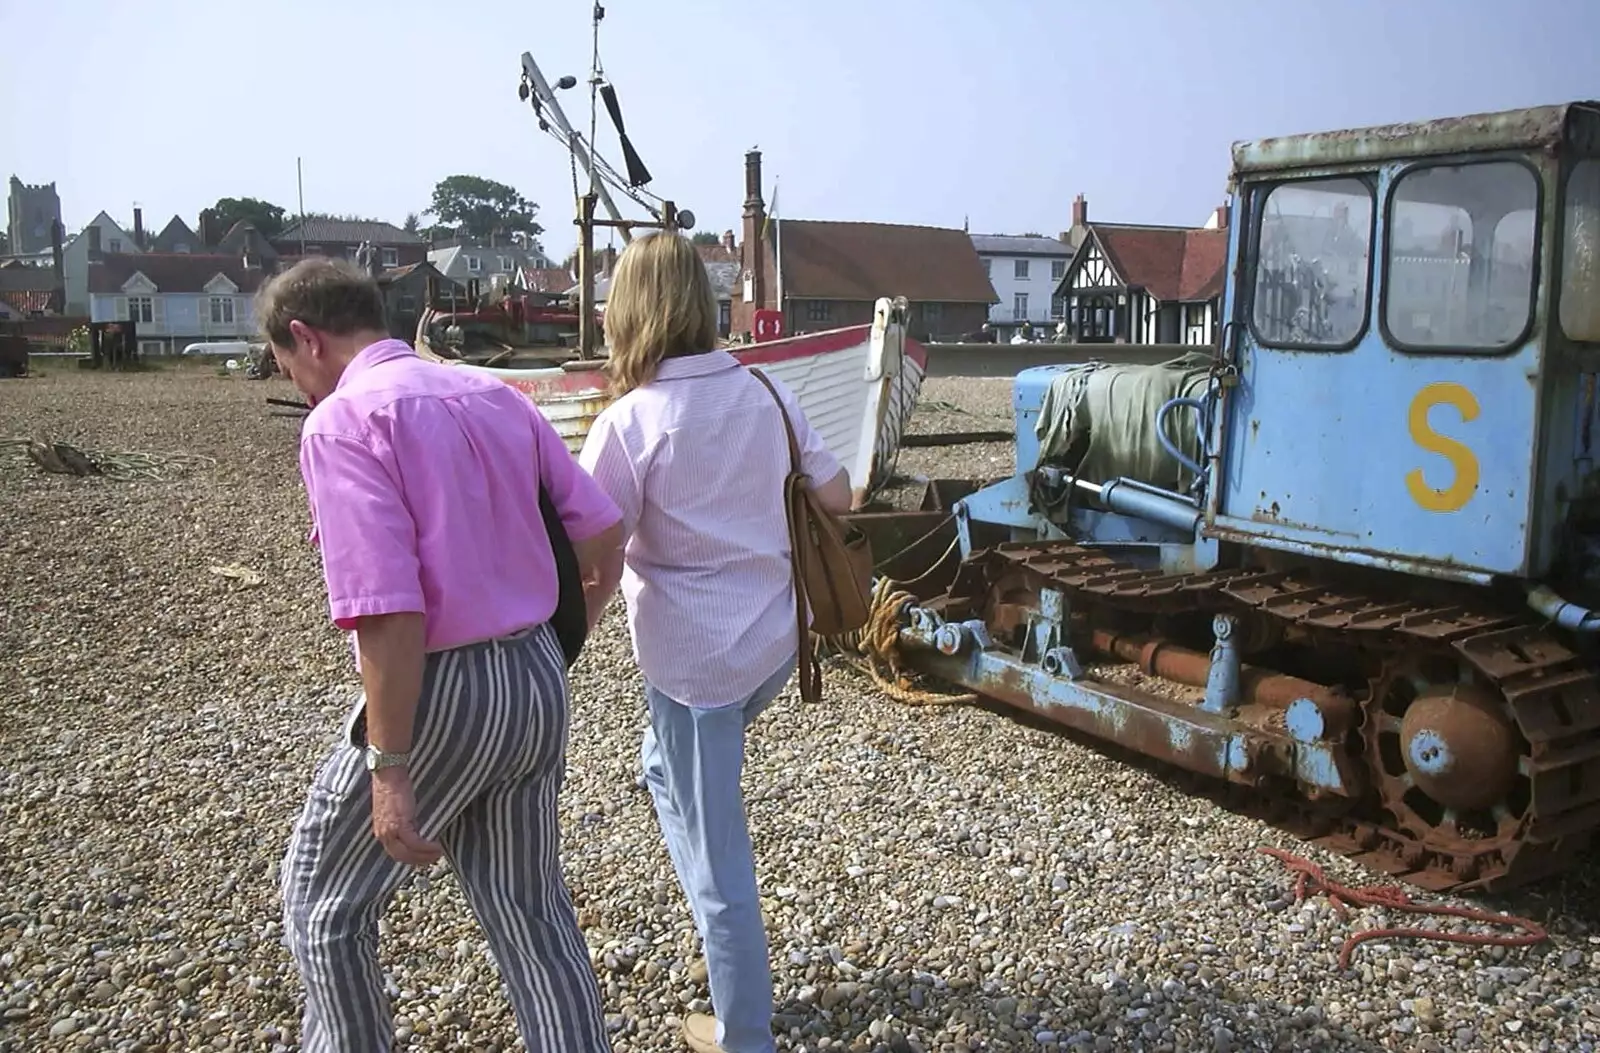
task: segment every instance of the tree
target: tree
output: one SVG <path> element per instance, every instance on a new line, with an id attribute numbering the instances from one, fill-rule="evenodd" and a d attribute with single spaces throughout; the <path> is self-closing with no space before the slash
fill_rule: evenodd
<path id="1" fill-rule="evenodd" d="M 693 234 L 691 238 L 692 243 L 696 245 L 716 245 L 720 244 L 720 238 L 716 233 L 709 231 L 698 231 Z"/>
<path id="2" fill-rule="evenodd" d="M 406 215 L 402 229 L 409 233 L 417 233 L 420 225 L 420 219 L 417 213 L 411 212 Z"/>
<path id="3" fill-rule="evenodd" d="M 538 206 L 526 199 L 511 186 L 478 176 L 453 175 L 441 180 L 434 189 L 431 207 L 424 212 L 436 217 L 444 223 L 455 225 L 463 236 L 486 239 L 492 236 L 521 232 L 536 236 L 544 231 L 535 218 Z"/>
<path id="4" fill-rule="evenodd" d="M 282 231 L 285 225 L 285 211 L 282 207 L 254 198 L 230 198 L 220 198 L 213 207 L 201 210 L 200 221 L 206 232 L 206 236 L 214 242 L 220 240 L 235 223 L 242 220 L 250 223 L 266 238 L 272 238 Z"/>

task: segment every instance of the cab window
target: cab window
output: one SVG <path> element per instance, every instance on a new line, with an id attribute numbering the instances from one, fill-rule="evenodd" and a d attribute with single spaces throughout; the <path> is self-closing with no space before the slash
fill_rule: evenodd
<path id="1" fill-rule="evenodd" d="M 1563 216 L 1563 245 L 1559 316 L 1562 330 L 1571 341 L 1600 342 L 1600 160 L 1582 160 L 1574 166 L 1567 183 Z"/>
<path id="2" fill-rule="evenodd" d="M 1329 178 L 1298 181 L 1274 186 L 1263 203 L 1258 228 L 1251 319 L 1258 342 L 1273 346 L 1335 348 L 1353 346 L 1366 324 L 1368 296 L 1373 197 L 1369 184 L 1357 178 Z"/>
<path id="3" fill-rule="evenodd" d="M 1458 165 L 1431 165 L 1408 170 L 1394 184 L 1387 223 L 1383 319 L 1391 344 L 1421 350 L 1501 350 L 1519 341 L 1529 326 L 1534 298 L 1539 182 L 1534 170 L 1518 162 L 1500 161 Z"/>

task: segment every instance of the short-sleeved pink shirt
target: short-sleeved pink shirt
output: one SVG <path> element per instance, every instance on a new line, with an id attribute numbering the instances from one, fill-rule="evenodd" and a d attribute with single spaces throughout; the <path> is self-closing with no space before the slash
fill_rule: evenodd
<path id="1" fill-rule="evenodd" d="M 559 597 L 555 568 L 539 505 L 539 485 L 543 482 L 572 541 L 590 538 L 620 519 L 620 510 L 577 463 L 549 422 L 524 396 L 495 378 L 420 359 L 406 342 L 390 339 L 368 346 L 348 365 L 333 393 L 314 407 L 303 426 L 299 458 L 313 516 L 313 540 L 320 545 L 332 619 L 341 629 L 354 629 L 360 617 L 416 611 L 426 615 L 426 649 L 432 652 L 499 637 L 549 620 Z"/>

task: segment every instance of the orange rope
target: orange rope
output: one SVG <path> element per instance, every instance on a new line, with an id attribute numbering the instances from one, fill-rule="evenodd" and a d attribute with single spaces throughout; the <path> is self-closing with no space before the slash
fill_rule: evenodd
<path id="1" fill-rule="evenodd" d="M 1387 928 L 1366 930 L 1352 935 L 1344 942 L 1339 959 L 1339 969 L 1348 969 L 1353 949 L 1361 943 L 1380 938 L 1411 938 L 1474 945 L 1507 946 L 1528 946 L 1548 940 L 1548 935 L 1542 926 L 1525 918 L 1475 909 L 1414 903 L 1401 888 L 1372 886 L 1355 889 L 1340 885 L 1327 878 L 1322 869 L 1310 861 L 1273 847 L 1263 846 L 1258 851 L 1277 859 L 1296 874 L 1295 901 L 1300 902 L 1317 893 L 1326 894 L 1342 921 L 1349 918 L 1347 903 L 1426 915 L 1457 917 L 1492 925 L 1512 926 L 1524 930 L 1522 935 L 1504 935 L 1450 932 L 1419 928 Z"/>

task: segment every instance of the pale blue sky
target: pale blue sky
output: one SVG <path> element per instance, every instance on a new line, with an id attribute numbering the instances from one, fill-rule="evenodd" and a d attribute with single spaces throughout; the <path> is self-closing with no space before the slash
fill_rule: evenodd
<path id="1" fill-rule="evenodd" d="M 781 175 L 783 216 L 959 226 L 967 215 L 975 232 L 1059 231 L 1069 225 L 1072 196 L 1086 193 L 1093 219 L 1198 224 L 1222 198 L 1232 140 L 1600 97 L 1600 0 L 984 0 L 975 4 L 942 0 L 608 0 L 600 47 L 633 140 L 656 178 L 649 189 L 694 210 L 702 228 L 739 228 L 745 149 L 763 149 L 767 188 Z M 303 157 L 307 209 L 369 214 L 396 222 L 427 205 L 434 182 L 456 172 L 508 181 L 540 205 L 547 250 L 559 254 L 573 243 L 569 162 L 516 96 L 521 51 L 531 51 L 549 78 L 588 73 L 590 0 L 457 4 L 432 0 L 142 0 L 0 0 L 0 38 L 9 41 L 1 71 L 0 178 L 58 182 L 67 226 L 74 231 L 101 209 L 126 223 L 136 201 L 157 228 L 176 211 L 189 221 L 220 196 L 258 196 L 295 210 L 295 156 Z M 569 118 L 588 128 L 587 91 L 562 92 Z M 602 111 L 601 152 L 622 164 Z"/>

